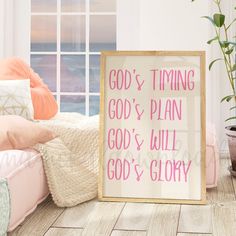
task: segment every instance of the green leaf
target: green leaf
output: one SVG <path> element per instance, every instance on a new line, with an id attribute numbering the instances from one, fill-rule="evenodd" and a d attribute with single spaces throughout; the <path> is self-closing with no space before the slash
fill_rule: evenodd
<path id="1" fill-rule="evenodd" d="M 236 96 L 231 96 L 227 98 L 226 99 L 227 103 L 228 102 L 234 97 Z"/>
<path id="2" fill-rule="evenodd" d="M 234 64 L 230 71 L 232 72 L 236 70 L 236 64 Z"/>
<path id="3" fill-rule="evenodd" d="M 208 19 L 215 27 L 215 23 L 213 19 L 214 18 L 212 18 L 208 16 L 202 16 L 202 18 Z"/>
<path id="4" fill-rule="evenodd" d="M 227 31 L 235 21 L 236 23 L 236 17 L 226 28 Z"/>
<path id="5" fill-rule="evenodd" d="M 232 117 L 231 117 L 225 120 L 225 122 L 229 121 L 230 120 L 236 119 L 236 116 Z"/>
<path id="6" fill-rule="evenodd" d="M 226 55 L 230 55 L 234 50 L 234 47 L 232 47 L 224 53 L 228 54 Z"/>
<path id="7" fill-rule="evenodd" d="M 221 60 L 223 59 L 219 58 L 214 60 L 209 64 L 209 69 L 210 71 L 214 63 L 220 60 Z"/>
<path id="8" fill-rule="evenodd" d="M 229 95 L 225 96 L 224 98 L 222 98 L 221 102 L 225 101 L 225 99 L 228 103 L 234 96 L 235 98 L 235 95 Z"/>
<path id="9" fill-rule="evenodd" d="M 229 109 L 232 110 L 236 108 L 236 106 L 234 106 Z"/>
<path id="10" fill-rule="evenodd" d="M 236 42 L 228 41 L 229 44 L 235 46 L 236 46 Z"/>
<path id="11" fill-rule="evenodd" d="M 220 28 L 221 27 L 224 25 L 225 20 L 225 16 L 223 14 L 217 13 L 216 14 L 215 13 L 213 17 L 215 25 Z"/>
<path id="12" fill-rule="evenodd" d="M 215 37 L 210 40 L 206 42 L 208 43 L 206 44 L 210 44 L 214 41 L 218 39 L 218 36 Z"/>
<path id="13" fill-rule="evenodd" d="M 230 42 L 226 41 L 220 41 L 220 44 L 222 48 L 227 48 L 229 46 Z"/>

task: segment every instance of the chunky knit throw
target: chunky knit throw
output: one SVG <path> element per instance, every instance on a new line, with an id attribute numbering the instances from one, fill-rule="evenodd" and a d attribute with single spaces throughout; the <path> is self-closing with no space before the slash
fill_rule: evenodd
<path id="1" fill-rule="evenodd" d="M 97 193 L 98 163 L 98 141 L 99 137 L 98 124 L 98 116 L 89 117 L 83 116 L 77 113 L 61 113 L 53 119 L 46 121 L 40 121 L 40 122 L 53 130 L 58 136 L 58 137 L 45 144 L 39 144 L 35 146 L 35 149 L 41 153 L 43 159 L 44 167 L 47 178 L 50 191 L 53 199 L 56 205 L 62 207 L 70 207 L 91 199 L 96 197 Z"/>

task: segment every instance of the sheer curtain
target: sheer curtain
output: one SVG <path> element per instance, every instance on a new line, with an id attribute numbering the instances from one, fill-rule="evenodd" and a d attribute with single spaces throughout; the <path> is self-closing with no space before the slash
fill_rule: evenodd
<path id="1" fill-rule="evenodd" d="M 4 58 L 8 57 L 15 56 L 19 57 L 23 59 L 28 63 L 30 59 L 30 0 L 0 0 L 0 58 Z"/>

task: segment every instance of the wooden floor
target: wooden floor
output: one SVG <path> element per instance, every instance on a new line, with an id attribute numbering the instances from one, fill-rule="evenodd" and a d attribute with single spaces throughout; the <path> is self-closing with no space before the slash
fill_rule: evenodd
<path id="1" fill-rule="evenodd" d="M 236 203 L 235 199 L 236 179 L 231 178 L 227 169 L 229 163 L 229 159 L 221 159 L 220 179 L 217 189 L 208 190 L 207 194 L 208 204 L 204 206 L 182 205 L 149 204 L 129 203 L 107 203 L 94 200 L 72 208 L 64 209 L 56 207 L 50 198 L 41 204 L 32 215 L 29 216 L 22 225 L 8 235 L 29 236 L 78 236 L 82 235 L 91 236 L 163 236 L 236 236 Z"/>

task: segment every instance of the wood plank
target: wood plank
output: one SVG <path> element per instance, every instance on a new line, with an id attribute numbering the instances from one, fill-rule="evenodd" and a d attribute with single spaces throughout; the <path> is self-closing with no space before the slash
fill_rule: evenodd
<path id="1" fill-rule="evenodd" d="M 212 234 L 202 234 L 196 233 L 198 234 L 193 233 L 195 234 L 189 233 L 178 233 L 177 236 L 212 236 Z"/>
<path id="2" fill-rule="evenodd" d="M 223 159 L 220 159 L 220 177 L 219 179 L 217 188 L 208 189 L 207 192 L 207 197 L 208 203 L 215 203 L 231 201 L 235 200 L 234 188 L 233 187 L 232 179 L 228 170 L 228 165 L 229 167 L 230 163 L 229 159 L 225 158 L 221 158 Z"/>
<path id="3" fill-rule="evenodd" d="M 89 216 L 86 223 L 85 228 L 82 234 L 83 236 L 100 235 L 105 236 L 109 236 L 111 233 L 122 210 L 124 206 L 124 203 L 108 202 L 97 202 L 93 210 Z"/>
<path id="4" fill-rule="evenodd" d="M 89 215 L 93 210 L 96 204 L 96 201 L 93 200 L 91 201 L 80 204 L 77 206 L 70 208 L 66 208 L 65 210 L 56 221 L 53 225 L 54 226 L 59 227 L 84 228 L 85 225 L 87 221 Z"/>
<path id="5" fill-rule="evenodd" d="M 224 236 L 222 235 L 229 236 L 235 236 L 236 228 L 236 202 L 234 201 L 232 202 L 223 203 L 219 204 L 215 204 L 213 207 L 213 235 L 216 236 Z"/>
<path id="6" fill-rule="evenodd" d="M 50 228 L 45 235 L 46 236 L 81 236 L 83 230 L 82 229 L 60 228 Z"/>
<path id="7" fill-rule="evenodd" d="M 27 217 L 25 221 L 19 230 L 16 236 L 35 235 L 44 235 L 49 228 L 63 211 L 64 211 L 64 208 L 60 208 L 55 205 L 52 201 L 50 197 L 38 206 L 34 213 Z"/>
<path id="8" fill-rule="evenodd" d="M 202 206 L 186 205 L 182 205 L 181 208 L 180 217 L 179 221 L 178 232 L 186 232 L 199 233 L 197 232 L 206 233 L 212 233 L 212 220 L 211 207 L 210 205 Z"/>
<path id="9" fill-rule="evenodd" d="M 147 230 L 149 225 L 153 210 L 155 205 L 153 204 L 132 203 L 131 203 L 126 203 L 126 204 L 116 224 L 115 229 L 130 230 Z"/>
<path id="10" fill-rule="evenodd" d="M 127 231 L 123 230 L 125 231 L 119 230 L 113 230 L 111 236 L 146 236 L 146 232 L 144 231 Z"/>
<path id="11" fill-rule="evenodd" d="M 169 204 L 162 205 L 158 204 L 153 208 L 155 208 L 153 212 L 148 230 L 147 235 L 150 236 L 176 236 L 180 210 L 180 206 L 178 205 L 167 205 Z"/>
<path id="12" fill-rule="evenodd" d="M 7 236 L 17 236 L 19 231 L 21 227 L 21 225 L 19 226 L 14 230 L 11 232 L 7 233 Z"/>

